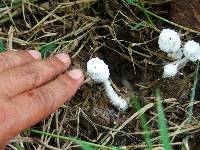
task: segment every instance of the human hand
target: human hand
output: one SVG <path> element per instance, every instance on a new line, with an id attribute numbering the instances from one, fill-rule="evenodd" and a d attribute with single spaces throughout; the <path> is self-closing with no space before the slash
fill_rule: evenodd
<path id="1" fill-rule="evenodd" d="M 40 53 L 36 51 L 8 51 L 0 54 L 0 149 L 4 149 L 9 140 L 15 137 L 21 131 L 32 126 L 55 111 L 59 107 L 67 100 L 72 97 L 80 86 L 83 81 L 83 75 L 81 71 L 77 69 L 70 71 L 66 73 L 62 74 L 68 68 L 70 64 L 70 57 L 66 54 L 59 54 L 40 61 Z"/>

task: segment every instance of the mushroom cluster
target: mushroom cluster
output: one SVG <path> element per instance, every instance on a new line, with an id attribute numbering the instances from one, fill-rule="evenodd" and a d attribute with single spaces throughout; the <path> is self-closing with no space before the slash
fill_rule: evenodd
<path id="1" fill-rule="evenodd" d="M 174 77 L 180 69 L 184 67 L 189 61 L 193 61 L 194 62 L 198 60 L 200 60 L 200 47 L 199 43 L 195 42 L 196 41 L 191 40 L 185 43 L 185 44 L 182 48 L 181 45 L 181 40 L 179 34 L 173 30 L 169 29 L 163 29 L 160 34 L 158 42 L 159 47 L 161 51 L 169 53 L 168 54 L 168 56 L 172 57 L 172 58 L 177 60 L 164 66 L 163 78 L 164 77 Z M 183 56 L 184 54 L 184 58 Z"/>
<path id="2" fill-rule="evenodd" d="M 109 70 L 108 65 L 105 64 L 103 60 L 102 60 L 97 57 L 90 59 L 87 63 L 87 72 L 91 79 L 99 83 L 103 83 L 105 90 L 109 98 L 111 103 L 119 110 L 122 111 L 126 111 L 128 108 L 128 102 L 126 100 L 119 96 L 117 94 L 112 87 L 110 82 L 109 79 L 110 74 Z"/>

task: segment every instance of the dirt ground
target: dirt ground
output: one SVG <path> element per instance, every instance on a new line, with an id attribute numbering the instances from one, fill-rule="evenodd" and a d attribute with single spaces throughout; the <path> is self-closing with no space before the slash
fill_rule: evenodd
<path id="1" fill-rule="evenodd" d="M 199 42 L 200 23 L 193 13 L 200 15 L 199 10 L 198 0 L 189 3 L 179 0 L 175 1 L 165 0 L 140 1 L 146 9 L 157 15 L 165 18 L 193 30 L 175 26 L 147 13 L 134 5 L 130 5 L 124 0 L 84 0 L 80 1 L 70 0 L 48 0 L 36 1 L 26 1 L 15 4 L 9 12 L 15 15 L 11 15 L 5 12 L 0 21 L 1 37 L 8 48 L 17 49 L 37 49 L 41 51 L 44 57 L 58 53 L 62 51 L 68 53 L 72 58 L 72 68 L 78 67 L 84 71 L 86 78 L 88 77 L 86 71 L 86 64 L 89 59 L 93 57 L 98 57 L 104 60 L 109 67 L 114 88 L 118 91 L 118 94 L 129 99 L 134 95 L 136 95 L 147 116 L 148 124 L 152 132 L 154 145 L 157 149 L 161 149 L 158 130 L 158 123 L 156 115 L 155 98 L 155 92 L 157 88 L 160 88 L 163 100 L 164 110 L 168 124 L 171 143 L 174 149 L 180 149 L 188 145 L 190 150 L 197 150 L 200 145 L 199 100 L 199 83 L 197 86 L 192 122 L 188 124 L 185 122 L 188 116 L 187 111 L 189 104 L 195 71 L 196 66 L 195 63 L 189 63 L 173 78 L 162 78 L 163 67 L 166 63 L 174 61 L 164 53 L 159 50 L 158 43 L 159 31 L 165 28 L 170 28 L 174 29 L 181 34 L 181 39 L 185 41 L 192 39 Z M 47 119 L 37 124 L 32 128 L 48 132 L 52 132 L 58 135 L 73 136 L 85 141 L 93 142 L 104 145 L 122 146 L 126 146 L 126 149 L 145 149 L 143 137 L 144 132 L 140 125 L 140 120 L 130 103 L 130 108 L 125 112 L 120 112 L 112 106 L 105 92 L 102 84 L 96 83 L 90 80 L 84 83 L 72 100 L 61 108 Z M 18 137 L 22 140 L 21 144 L 26 149 L 79 149 L 79 147 L 75 144 L 46 136 L 39 136 L 26 131 Z M 184 143 L 183 138 L 189 133 L 189 143 Z M 189 14 L 192 18 L 186 20 Z M 7 7 L 11 8 L 10 3 Z M 11 1 L 4 1 L 8 3 Z M 186 10 L 183 12 L 179 10 Z"/>

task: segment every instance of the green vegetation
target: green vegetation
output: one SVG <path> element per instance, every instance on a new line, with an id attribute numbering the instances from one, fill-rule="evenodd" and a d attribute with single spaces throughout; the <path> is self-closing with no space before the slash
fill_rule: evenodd
<path id="1" fill-rule="evenodd" d="M 5 46 L 3 42 L 4 41 L 0 39 L 0 52 L 4 52 L 6 50 Z"/>
<path id="2" fill-rule="evenodd" d="M 160 90 L 157 89 L 156 92 L 156 98 L 157 108 L 158 120 L 160 132 L 161 138 L 163 144 L 163 148 L 166 150 L 172 150 L 172 148 L 170 144 L 169 136 L 168 131 L 167 122 L 164 114 L 163 107 L 161 100 L 160 94 Z"/>

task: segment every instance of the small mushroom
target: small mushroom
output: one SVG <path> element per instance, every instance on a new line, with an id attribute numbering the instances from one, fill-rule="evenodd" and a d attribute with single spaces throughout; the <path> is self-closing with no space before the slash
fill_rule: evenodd
<path id="1" fill-rule="evenodd" d="M 97 57 L 90 59 L 87 63 L 87 72 L 91 79 L 99 83 L 103 83 L 105 90 L 109 98 L 111 103 L 119 110 L 122 111 L 126 111 L 128 108 L 128 102 L 126 100 L 119 96 L 117 94 L 112 87 L 110 82 L 109 79 L 110 73 L 108 67 L 109 66 L 105 64 L 103 60 L 102 60 Z"/>
<path id="2" fill-rule="evenodd" d="M 178 70 L 179 70 L 185 66 L 189 61 L 194 61 L 192 62 L 199 60 L 200 60 L 200 47 L 199 43 L 196 42 L 192 40 L 187 42 L 186 42 L 183 48 L 183 53 L 185 56 L 185 57 L 176 61 L 171 63 L 164 66 L 164 70 L 163 77 L 173 77 L 177 74 L 174 72 L 178 72 Z"/>
<path id="3" fill-rule="evenodd" d="M 188 60 L 192 61 L 196 61 L 200 59 L 200 47 L 199 43 L 196 42 L 192 40 L 190 41 L 188 41 L 184 46 L 183 50 L 183 54 L 184 54 L 187 59 L 188 57 Z"/>
<path id="4" fill-rule="evenodd" d="M 185 65 L 188 61 L 189 60 L 185 57 L 183 58 L 178 60 L 174 62 L 168 64 L 164 66 L 164 70 L 163 75 L 164 78 L 171 77 L 173 77 L 177 74 L 178 70 L 179 70 L 185 66 Z"/>
<path id="5" fill-rule="evenodd" d="M 178 59 L 180 59 L 181 58 L 183 54 L 182 55 L 181 46 L 181 42 L 179 34 L 173 30 L 169 29 L 163 29 L 160 34 L 159 37 L 158 42 L 160 50 L 169 53 L 167 54 L 173 58 Z"/>
<path id="6" fill-rule="evenodd" d="M 178 65 L 176 64 L 171 63 L 164 66 L 163 78 L 164 77 L 173 77 L 177 74 L 178 70 L 177 67 L 178 69 Z"/>

